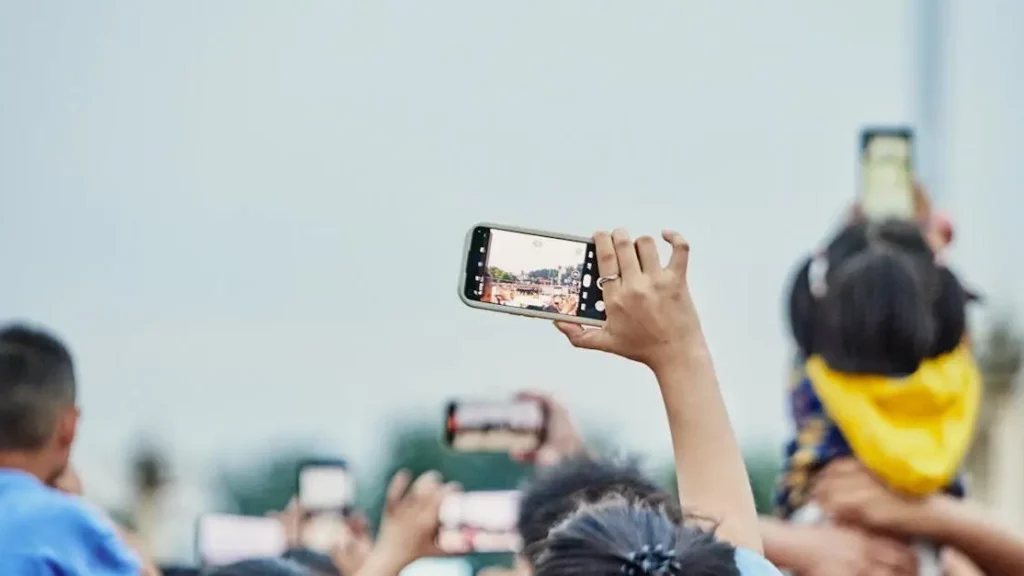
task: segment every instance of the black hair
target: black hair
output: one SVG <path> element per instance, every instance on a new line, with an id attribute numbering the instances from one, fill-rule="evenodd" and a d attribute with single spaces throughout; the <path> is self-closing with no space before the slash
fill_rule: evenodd
<path id="1" fill-rule="evenodd" d="M 676 522 L 662 509 L 619 498 L 581 508 L 561 524 L 552 529 L 550 535 L 541 545 L 534 568 L 534 576 L 740 576 L 735 559 L 735 549 L 731 544 L 717 540 L 712 529 L 683 525 Z"/>
<path id="2" fill-rule="evenodd" d="M 319 576 L 340 576 L 341 572 L 327 555 L 313 550 L 302 548 L 294 548 L 285 552 L 283 558 L 301 565 L 309 569 L 315 574 Z"/>
<path id="3" fill-rule="evenodd" d="M 571 515 L 581 504 L 592 504 L 616 495 L 662 507 L 673 521 L 681 523 L 683 516 L 677 501 L 670 493 L 645 476 L 639 469 L 635 460 L 615 460 L 586 456 L 579 456 L 564 460 L 558 464 L 538 473 L 526 487 L 521 502 L 517 525 L 528 558 L 531 562 L 535 560 L 529 551 L 535 549 L 535 545 L 545 539 L 552 527 Z"/>
<path id="4" fill-rule="evenodd" d="M 23 451 L 40 449 L 53 434 L 60 411 L 75 404 L 76 388 L 72 358 L 66 347 L 55 337 L 46 332 L 18 324 L 0 328 L 0 451 Z"/>
<path id="5" fill-rule="evenodd" d="M 285 559 L 269 558 L 262 559 L 250 559 L 223 566 L 208 568 L 200 572 L 201 576 L 310 576 L 311 572 L 300 564 Z"/>
<path id="6" fill-rule="evenodd" d="M 819 354 L 831 368 L 848 373 L 900 375 L 915 372 L 921 361 L 953 351 L 962 339 L 966 326 L 966 295 L 959 281 L 951 271 L 936 264 L 934 255 L 919 227 L 909 222 L 888 221 L 880 223 L 858 223 L 844 228 L 832 240 L 824 252 L 801 263 L 791 285 L 788 310 L 790 327 L 803 357 Z"/>

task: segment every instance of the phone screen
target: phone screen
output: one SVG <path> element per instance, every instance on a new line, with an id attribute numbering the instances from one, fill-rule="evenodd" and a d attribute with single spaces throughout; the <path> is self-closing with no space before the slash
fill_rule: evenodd
<path id="1" fill-rule="evenodd" d="M 603 321 L 605 317 L 603 300 L 597 285 L 598 276 L 594 244 L 587 242 L 488 227 L 478 226 L 472 231 L 466 267 L 466 281 L 463 288 L 465 297 L 470 300 L 512 308 L 537 311 L 568 317 L 583 317 Z"/>
<path id="2" fill-rule="evenodd" d="M 893 129 L 889 130 L 867 130 L 862 133 L 862 143 L 861 158 L 863 195 L 860 206 L 866 218 L 876 220 L 895 218 L 909 220 L 915 217 L 915 204 L 913 186 L 912 159 L 912 132 L 906 129 Z"/>
<path id="3" fill-rule="evenodd" d="M 455 450 L 471 452 L 529 452 L 539 449 L 544 440 L 546 424 L 546 413 L 543 405 L 536 401 L 526 400 L 506 402 L 452 402 L 448 404 L 445 427 L 447 444 Z"/>
<path id="4" fill-rule="evenodd" d="M 352 505 L 354 498 L 354 486 L 348 469 L 342 464 L 305 464 L 300 467 L 298 483 L 299 487 L 299 504 L 302 509 L 309 512 L 324 511 L 343 511 Z"/>
<path id="5" fill-rule="evenodd" d="M 218 566 L 232 563 L 251 558 L 276 557 L 284 553 L 287 547 L 285 531 L 280 522 L 271 518 L 211 514 L 200 517 L 197 528 L 197 552 L 200 562 L 205 566 Z"/>
<path id="6" fill-rule="evenodd" d="M 461 558 L 438 558 L 423 558 L 412 563 L 405 568 L 400 572 L 400 576 L 473 576 L 474 572 L 473 566 L 468 560 Z"/>
<path id="7" fill-rule="evenodd" d="M 516 527 L 521 496 L 520 491 L 480 491 L 453 494 L 445 498 L 440 507 L 440 526 L 437 543 L 439 548 L 449 554 L 517 552 L 522 544 Z"/>

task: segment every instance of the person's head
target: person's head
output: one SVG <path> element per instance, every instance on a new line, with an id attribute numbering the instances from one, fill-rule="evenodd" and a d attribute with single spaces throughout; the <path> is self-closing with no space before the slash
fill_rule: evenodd
<path id="1" fill-rule="evenodd" d="M 301 565 L 289 560 L 272 558 L 264 559 L 250 559 L 223 566 L 215 567 L 206 569 L 201 572 L 201 576 L 310 576 L 311 572 Z"/>
<path id="2" fill-rule="evenodd" d="M 70 353 L 60 341 L 48 333 L 22 325 L 11 325 L 0 329 L 0 466 L 21 468 L 51 485 L 66 468 L 77 427 L 76 387 L 73 363 Z"/>
<path id="3" fill-rule="evenodd" d="M 647 503 L 664 509 L 673 521 L 681 523 L 683 516 L 677 501 L 671 494 L 646 477 L 633 461 L 618 461 L 582 456 L 561 461 L 554 466 L 540 471 L 534 479 L 526 486 L 521 503 L 517 526 L 523 541 L 523 549 L 530 563 L 536 560 L 531 551 L 536 550 L 537 544 L 545 539 L 552 527 L 571 515 L 582 505 L 597 503 L 614 496 Z"/>
<path id="4" fill-rule="evenodd" d="M 339 576 L 341 572 L 328 555 L 313 550 L 302 548 L 288 550 L 282 557 L 308 569 L 311 575 L 318 576 Z"/>
<path id="5" fill-rule="evenodd" d="M 534 576 L 676 576 L 691 575 L 714 576 L 740 576 L 735 560 L 735 548 L 727 543 L 716 540 L 713 529 L 705 529 L 676 522 L 664 509 L 619 498 L 615 498 L 597 504 L 585 505 L 552 529 L 547 539 L 541 543 L 534 566 Z"/>
<path id="6" fill-rule="evenodd" d="M 894 375 L 912 373 L 923 360 L 953 351 L 962 339 L 966 322 L 966 297 L 960 282 L 950 270 L 938 265 L 920 227 L 912 223 L 890 221 L 882 223 L 855 223 L 841 230 L 823 252 L 803 262 L 796 273 L 789 295 L 789 320 L 796 343 L 804 356 L 819 354 L 832 369 L 850 373 Z"/>

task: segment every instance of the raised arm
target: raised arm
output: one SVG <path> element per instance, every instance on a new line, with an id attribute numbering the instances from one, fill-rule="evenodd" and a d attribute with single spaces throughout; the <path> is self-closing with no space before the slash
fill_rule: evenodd
<path id="1" fill-rule="evenodd" d="M 718 536 L 739 547 L 761 552 L 762 546 L 753 497 L 740 450 L 727 415 L 710 355 L 688 287 L 687 272 L 690 247 L 679 233 L 663 232 L 664 239 L 672 245 L 672 256 L 668 266 L 662 267 L 655 242 L 651 237 L 640 237 L 634 243 L 624 230 L 617 230 L 610 235 L 601 231 L 594 235 L 608 321 L 602 329 L 586 329 L 576 324 L 558 323 L 559 328 L 575 346 L 613 353 L 645 364 L 652 370 L 660 387 L 671 431 L 681 502 L 685 509 L 718 521 Z"/>

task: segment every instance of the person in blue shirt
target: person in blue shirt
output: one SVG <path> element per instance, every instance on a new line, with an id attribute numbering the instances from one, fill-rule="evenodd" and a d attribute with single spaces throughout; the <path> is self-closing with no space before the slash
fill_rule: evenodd
<path id="1" fill-rule="evenodd" d="M 140 562 L 119 536 L 113 524 L 102 514 L 77 497 L 60 491 L 53 487 L 68 466 L 71 448 L 75 438 L 79 413 L 76 401 L 76 384 L 72 357 L 61 341 L 46 333 L 19 324 L 0 329 L 0 573 L 29 576 L 126 575 L 140 573 Z"/>

